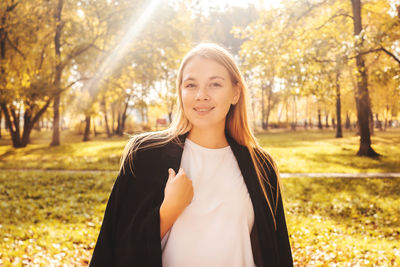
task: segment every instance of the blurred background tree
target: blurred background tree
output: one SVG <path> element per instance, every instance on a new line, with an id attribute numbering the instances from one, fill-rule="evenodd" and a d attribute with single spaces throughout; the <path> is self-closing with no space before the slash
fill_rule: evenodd
<path id="1" fill-rule="evenodd" d="M 2 128 L 8 131 L 14 147 L 27 146 L 32 129 L 52 128 L 51 146 L 60 145 L 60 130 L 74 129 L 83 135 L 83 140 L 90 140 L 90 134 L 111 136 L 153 129 L 160 121 L 171 122 L 176 108 L 176 74 L 181 59 L 190 48 L 200 42 L 216 42 L 230 50 L 238 62 L 249 86 L 252 124 L 256 132 L 279 128 L 298 129 L 316 129 L 334 128 L 338 139 L 344 135 L 343 129 L 356 131 L 360 136 L 359 156 L 377 156 L 371 145 L 370 137 L 374 129 L 383 130 L 399 125 L 400 81 L 399 75 L 400 65 L 399 54 L 400 4 L 390 0 L 355 1 L 321 0 L 243 2 L 239 4 L 228 4 L 221 1 L 212 2 L 175 0 L 165 1 L 115 0 L 85 1 L 75 0 L 27 1 L 5 0 L 0 5 L 0 52 L 1 57 L 0 72 L 0 138 Z"/>

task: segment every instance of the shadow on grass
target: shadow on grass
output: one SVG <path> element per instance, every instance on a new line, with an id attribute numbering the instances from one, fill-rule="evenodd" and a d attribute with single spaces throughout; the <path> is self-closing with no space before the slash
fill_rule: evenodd
<path id="1" fill-rule="evenodd" d="M 325 178 L 290 178 L 283 180 L 284 195 L 287 211 L 298 216 L 312 217 L 316 216 L 334 221 L 339 225 L 343 226 L 347 229 L 352 229 L 360 234 L 383 237 L 400 238 L 400 220 L 396 217 L 400 212 L 400 201 L 398 188 L 400 188 L 400 178 L 389 178 L 385 179 L 375 178 L 355 178 L 351 179 Z"/>
<path id="2" fill-rule="evenodd" d="M 7 157 L 14 156 L 20 154 L 37 154 L 38 156 L 42 155 L 51 154 L 62 154 L 66 153 L 73 154 L 78 150 L 72 146 L 74 145 L 68 144 L 64 144 L 66 145 L 54 146 L 56 147 L 41 145 L 33 147 L 29 146 L 28 146 L 24 148 L 15 148 L 11 147 L 7 150 L 1 156 L 0 154 L 0 159 L 4 159 Z"/>
<path id="3" fill-rule="evenodd" d="M 88 173 L 84 174 L 59 173 L 55 172 L 46 173 L 34 172 L 14 172 L 0 171 L 0 189 L 1 195 L 0 199 L 2 204 L 0 208 L 1 217 L 0 222 L 3 226 L 8 224 L 15 225 L 28 222 L 35 224 L 39 223 L 43 223 L 49 220 L 57 220 L 62 223 L 79 222 L 85 222 L 89 219 L 97 216 L 102 213 L 110 193 L 112 185 L 116 177 L 116 174 L 105 173 L 101 175 Z M 94 214 L 95 211 L 102 212 Z"/>
<path id="4" fill-rule="evenodd" d="M 362 157 L 355 155 L 356 152 L 346 148 L 342 148 L 343 153 L 328 154 L 324 153 L 320 153 L 316 152 L 311 154 L 304 154 L 303 157 L 306 161 L 311 163 L 315 165 L 322 164 L 325 166 L 338 166 L 337 169 L 340 170 L 340 166 L 343 166 L 343 168 L 351 168 L 360 170 L 362 172 L 367 172 L 371 170 L 371 169 L 377 171 L 384 173 L 385 172 L 399 172 L 400 163 L 396 156 L 383 154 L 381 157 L 375 158 Z"/>

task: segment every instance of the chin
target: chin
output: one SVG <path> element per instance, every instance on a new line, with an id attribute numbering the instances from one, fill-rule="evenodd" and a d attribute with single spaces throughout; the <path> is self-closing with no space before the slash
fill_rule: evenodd
<path id="1" fill-rule="evenodd" d="M 206 121 L 198 120 L 189 120 L 192 125 L 192 129 L 195 128 L 199 129 L 204 130 L 215 128 L 219 126 L 220 124 L 224 124 L 222 125 L 225 126 L 225 121 L 221 122 L 211 122 L 210 120 Z"/>

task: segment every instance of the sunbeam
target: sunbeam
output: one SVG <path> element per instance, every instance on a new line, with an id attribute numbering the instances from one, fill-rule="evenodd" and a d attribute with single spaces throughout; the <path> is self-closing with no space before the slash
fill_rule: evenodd
<path id="1" fill-rule="evenodd" d="M 99 84 L 106 76 L 112 72 L 121 60 L 128 50 L 133 41 L 137 39 L 144 27 L 155 11 L 157 7 L 162 0 L 151 0 L 143 10 L 140 17 L 133 16 L 126 26 L 126 32 L 118 43 L 118 44 L 104 60 L 101 64 L 98 69 L 95 73 L 93 78 L 88 82 L 86 86 L 86 90 L 91 91 L 97 94 L 99 88 Z"/>

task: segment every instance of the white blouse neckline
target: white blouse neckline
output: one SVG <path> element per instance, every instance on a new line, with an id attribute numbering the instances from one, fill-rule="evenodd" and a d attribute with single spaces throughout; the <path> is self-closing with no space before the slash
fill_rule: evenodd
<path id="1" fill-rule="evenodd" d="M 223 153 L 230 150 L 230 146 L 229 145 L 225 147 L 221 148 L 207 148 L 198 144 L 191 140 L 187 138 L 186 138 L 185 142 L 185 146 L 187 144 L 189 147 L 195 150 L 201 151 L 207 153 Z"/>

